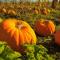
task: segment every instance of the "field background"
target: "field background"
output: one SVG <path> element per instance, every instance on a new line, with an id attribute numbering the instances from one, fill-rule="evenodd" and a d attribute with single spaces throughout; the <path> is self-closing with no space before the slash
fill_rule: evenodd
<path id="1" fill-rule="evenodd" d="M 44 18 L 42 19 L 50 20 L 54 21 L 56 28 L 56 30 L 60 29 L 60 4 L 59 2 L 56 6 L 56 8 L 52 8 L 52 2 L 46 1 L 48 0 L 41 2 L 40 1 L 34 2 L 20 2 L 16 3 L 16 1 L 14 0 L 15 2 L 8 2 L 8 0 L 5 2 L 0 2 L 0 18 L 4 19 L 3 20 L 7 18 L 13 18 L 20 19 L 29 23 L 34 30 L 33 25 L 34 27 L 34 22 L 39 19 Z M 47 48 L 48 50 L 48 52 L 54 59 L 59 60 L 60 60 L 60 46 L 58 46 L 58 45 L 54 43 L 54 36 L 43 37 L 39 36 L 36 34 L 38 39 L 37 45 L 41 45 L 40 44 Z M 48 14 L 44 14 L 40 11 L 44 8 L 51 10 L 50 11 Z M 4 0 L 0 0 L 2 1 Z"/>

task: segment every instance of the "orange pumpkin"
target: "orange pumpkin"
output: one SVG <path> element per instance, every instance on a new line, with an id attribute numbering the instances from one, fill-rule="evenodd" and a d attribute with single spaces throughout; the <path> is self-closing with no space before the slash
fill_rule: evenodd
<path id="1" fill-rule="evenodd" d="M 10 9 L 9 11 L 8 9 L 8 14 L 11 15 L 16 15 L 16 11 Z"/>
<path id="2" fill-rule="evenodd" d="M 35 23 L 35 27 L 34 25 L 35 30 L 38 35 L 45 36 L 52 35 L 55 31 L 55 25 L 54 24 L 51 20 L 47 21 L 49 20 L 39 19 L 41 20 L 37 20 Z"/>
<path id="3" fill-rule="evenodd" d="M 35 14 L 39 14 L 39 12 L 36 8 L 34 11 Z"/>
<path id="4" fill-rule="evenodd" d="M 43 8 L 41 11 L 41 13 L 47 15 L 49 12 L 50 14 L 50 10 L 46 8 Z"/>
<path id="5" fill-rule="evenodd" d="M 6 19 L 6 20 L 2 22 L 0 30 L 0 40 L 5 41 L 9 44 L 12 49 L 16 50 L 20 50 L 20 46 L 26 44 L 36 44 L 36 36 L 33 30 L 27 22 L 21 20 L 13 19 L 9 18 L 11 19 Z"/>
<path id="6" fill-rule="evenodd" d="M 57 30 L 54 35 L 55 41 L 56 44 L 59 45 L 60 45 L 60 30 Z"/>
<path id="7" fill-rule="evenodd" d="M 1 12 L 6 14 L 7 12 L 5 8 L 4 8 L 1 10 L 3 11 Z"/>
<path id="8" fill-rule="evenodd" d="M 48 13 L 46 9 L 47 8 L 43 8 L 41 11 L 41 13 L 47 15 Z"/>
<path id="9" fill-rule="evenodd" d="M 32 12 L 32 13 L 37 14 L 39 14 L 39 11 L 37 9 L 33 9 Z"/>

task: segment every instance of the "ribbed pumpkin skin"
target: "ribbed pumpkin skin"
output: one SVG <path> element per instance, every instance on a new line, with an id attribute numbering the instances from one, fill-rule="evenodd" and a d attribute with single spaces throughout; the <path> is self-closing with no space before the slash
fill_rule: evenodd
<path id="1" fill-rule="evenodd" d="M 55 41 L 56 44 L 59 45 L 60 45 L 60 30 L 57 30 L 54 35 Z"/>
<path id="2" fill-rule="evenodd" d="M 35 26 L 34 27 L 37 34 L 43 36 L 47 36 L 53 34 L 55 31 L 55 26 L 53 22 L 51 21 L 46 20 L 42 19 L 41 20 L 37 20 L 35 23 Z"/>
<path id="3" fill-rule="evenodd" d="M 0 40 L 3 40 L 7 42 L 11 47 L 12 48 L 15 50 L 19 50 L 20 49 L 20 45 L 27 44 L 36 44 L 36 36 L 33 30 L 28 23 L 25 22 L 25 21 L 13 19 L 9 18 L 11 19 L 7 19 L 4 21 L 2 23 L 0 31 L 2 32 L 2 36 L 0 32 Z"/>

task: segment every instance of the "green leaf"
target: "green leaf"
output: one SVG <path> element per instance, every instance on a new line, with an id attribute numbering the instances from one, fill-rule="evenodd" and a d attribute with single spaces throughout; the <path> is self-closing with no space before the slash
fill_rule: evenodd
<path id="1" fill-rule="evenodd" d="M 10 60 L 11 60 L 21 57 L 21 54 L 17 52 L 12 52 L 14 53 L 10 53 L 5 57 Z"/>
<path id="2" fill-rule="evenodd" d="M 0 60 L 4 59 L 5 60 L 21 60 L 21 54 L 18 52 L 14 51 L 6 44 L 4 43 L 6 42 L 0 42 L 0 54 L 1 52 L 0 56 Z"/>
<path id="3" fill-rule="evenodd" d="M 34 52 L 34 45 L 25 44 L 23 47 L 24 47 L 25 51 L 30 52 Z"/>
<path id="4" fill-rule="evenodd" d="M 1 56 L 0 59 L 0 60 L 4 60 Z"/>
<path id="5" fill-rule="evenodd" d="M 0 40 L 0 54 L 4 51 L 6 44 L 5 42 L 1 42 Z"/>

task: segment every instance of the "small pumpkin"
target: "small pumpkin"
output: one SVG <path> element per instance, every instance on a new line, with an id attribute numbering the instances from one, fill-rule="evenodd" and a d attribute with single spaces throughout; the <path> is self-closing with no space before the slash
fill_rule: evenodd
<path id="1" fill-rule="evenodd" d="M 47 8 L 43 8 L 41 11 L 41 13 L 47 15 L 48 13 L 46 9 Z"/>
<path id="2" fill-rule="evenodd" d="M 13 19 L 9 18 L 11 19 L 7 19 L 2 22 L 0 32 L 0 40 L 5 41 L 9 44 L 12 49 L 19 51 L 20 50 L 20 46 L 26 44 L 36 44 L 36 36 L 33 30 L 27 22 L 21 20 Z"/>
<path id="3" fill-rule="evenodd" d="M 54 34 L 55 42 L 57 45 L 60 45 L 60 30 L 57 30 Z"/>
<path id="4" fill-rule="evenodd" d="M 39 10 L 35 8 L 33 8 L 32 11 L 32 13 L 37 14 L 39 14 Z"/>
<path id="5" fill-rule="evenodd" d="M 39 19 L 41 20 L 37 20 L 34 25 L 34 28 L 37 34 L 42 36 L 46 36 L 51 35 L 55 32 L 55 27 L 54 22 L 53 22 L 50 20 L 49 20 Z"/>
<path id="6" fill-rule="evenodd" d="M 36 8 L 34 11 L 35 14 L 39 14 L 39 12 Z"/>
<path id="7" fill-rule="evenodd" d="M 16 15 L 16 11 L 15 11 L 11 9 L 9 11 L 8 9 L 8 14 L 11 15 Z"/>
<path id="8" fill-rule="evenodd" d="M 7 12 L 8 11 L 4 8 L 1 10 L 3 11 L 1 12 L 6 14 Z"/>
<path id="9" fill-rule="evenodd" d="M 50 14 L 50 10 L 46 8 L 43 8 L 41 11 L 41 13 L 47 15 L 49 12 Z"/>

